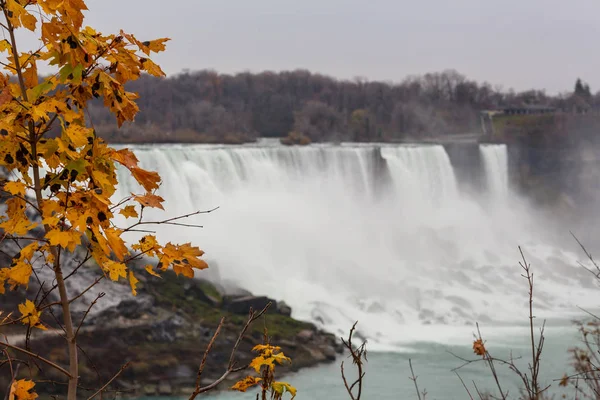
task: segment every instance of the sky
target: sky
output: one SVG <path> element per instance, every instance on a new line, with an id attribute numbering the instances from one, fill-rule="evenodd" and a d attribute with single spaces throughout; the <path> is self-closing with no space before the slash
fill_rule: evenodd
<path id="1" fill-rule="evenodd" d="M 165 53 L 154 58 L 170 76 L 185 70 L 211 69 L 225 73 L 291 70 L 301 68 L 343 79 L 361 78 L 398 82 L 411 75 L 454 69 L 472 79 L 515 90 L 544 89 L 551 94 L 572 90 L 578 76 L 589 83 L 594 92 L 600 90 L 600 0 L 594 0 L 369 0 L 88 0 L 87 24 L 105 33 L 116 32 L 121 28 L 142 40 L 164 37 L 172 38 Z"/>

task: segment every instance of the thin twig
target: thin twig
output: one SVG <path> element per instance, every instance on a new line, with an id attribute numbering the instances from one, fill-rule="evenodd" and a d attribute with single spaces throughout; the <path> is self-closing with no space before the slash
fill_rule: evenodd
<path id="1" fill-rule="evenodd" d="M 212 337 L 205 351 L 200 365 L 197 374 L 196 384 L 196 388 L 200 388 L 201 376 L 205 367 L 207 358 L 217 337 L 218 336 L 225 321 L 224 316 L 220 321 L 215 332 Z"/>
<path id="2" fill-rule="evenodd" d="M 70 373 L 63 368 L 51 361 L 44 358 L 39 355 L 26 350 L 16 346 L 4 342 L 0 342 L 0 346 L 5 346 L 12 349 L 28 355 L 51 366 L 70 378 L 71 377 Z"/>
<path id="3" fill-rule="evenodd" d="M 417 376 L 415 376 L 415 375 L 412 364 L 412 361 L 409 357 L 409 364 L 411 373 L 411 377 L 410 378 L 414 383 L 416 392 L 417 392 L 418 399 L 421 400 L 421 395 L 418 387 L 417 380 Z"/>
<path id="4" fill-rule="evenodd" d="M 194 400 L 199 394 L 207 392 L 214 389 L 230 375 L 230 374 L 248 368 L 245 366 L 237 369 L 235 358 L 238 348 L 247 331 L 252 324 L 254 322 L 267 312 L 272 303 L 270 302 L 259 312 L 255 312 L 250 308 L 248 320 L 241 331 L 231 351 L 230 357 L 227 370 L 223 374 L 222 376 L 210 384 L 204 387 L 200 387 L 199 379 L 197 379 L 196 387 L 194 391 L 190 396 L 189 400 Z M 212 338 L 216 338 L 216 333 Z M 201 363 L 200 368 L 203 368 Z M 201 374 L 200 369 L 198 374 Z"/>
<path id="5" fill-rule="evenodd" d="M 97 395 L 102 393 L 119 375 L 128 367 L 130 363 L 128 362 L 124 365 L 123 365 L 119 371 L 103 386 L 96 392 L 91 396 L 87 399 L 90 400 L 97 396 Z"/>
<path id="6" fill-rule="evenodd" d="M 84 314 L 75 332 L 74 337 L 76 338 L 85 320 L 93 306 L 96 304 L 99 299 L 105 296 L 105 292 L 100 292 L 95 299 L 90 305 Z"/>
<path id="7" fill-rule="evenodd" d="M 464 382 L 462 378 L 458 373 L 457 371 L 454 371 L 457 376 L 465 389 L 471 400 L 474 400 L 473 397 L 470 392 L 468 388 Z"/>

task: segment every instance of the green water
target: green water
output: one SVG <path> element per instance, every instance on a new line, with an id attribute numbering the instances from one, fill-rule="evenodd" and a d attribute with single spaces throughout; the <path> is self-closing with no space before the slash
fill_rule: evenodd
<path id="1" fill-rule="evenodd" d="M 416 343 L 408 350 L 401 353 L 368 353 L 363 399 L 393 400 L 400 399 L 417 399 L 414 384 L 410 379 L 409 358 L 411 358 L 420 389 L 427 391 L 426 399 L 469 399 L 469 395 L 452 369 L 464 363 L 449 352 L 468 359 L 476 359 L 469 344 L 464 346 L 423 343 Z M 578 336 L 575 328 L 571 326 L 547 328 L 542 364 L 541 376 L 543 384 L 550 385 L 549 393 L 557 394 L 559 399 L 563 393 L 572 398 L 572 393 L 560 391 L 557 380 L 561 378 L 565 372 L 569 372 L 569 360 L 568 349 L 577 344 Z M 340 357 L 335 363 L 304 370 L 288 376 L 284 379 L 298 388 L 297 400 L 323 399 L 332 400 L 348 400 L 340 375 L 340 362 L 346 358 Z M 516 359 L 515 363 L 523 371 L 527 371 L 527 364 L 531 358 L 531 351 L 528 345 L 529 339 L 525 328 L 520 334 L 510 337 L 501 335 L 489 338 L 486 344 L 493 357 L 509 359 L 511 355 Z M 474 397 L 478 398 L 474 387 L 473 380 L 480 391 L 489 390 L 498 396 L 498 390 L 485 363 L 479 362 L 465 366 L 458 371 Z M 508 398 L 518 398 L 519 380 L 508 368 L 498 365 L 497 369 L 502 389 L 509 392 Z M 230 391 L 206 395 L 201 398 L 215 400 L 248 400 L 256 398 L 256 392 L 240 393 Z M 179 400 L 184 398 L 146 397 L 138 400 Z"/>

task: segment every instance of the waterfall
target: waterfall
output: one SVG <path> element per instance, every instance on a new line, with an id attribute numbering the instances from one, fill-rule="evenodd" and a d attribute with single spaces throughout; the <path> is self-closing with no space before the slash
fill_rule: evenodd
<path id="1" fill-rule="evenodd" d="M 153 210 L 143 215 L 150 219 L 164 218 L 219 206 L 216 212 L 191 218 L 191 223 L 204 225 L 203 229 L 184 229 L 160 225 L 156 228 L 160 241 L 191 242 L 206 251 L 206 258 L 218 279 L 233 281 L 255 293 L 268 295 L 292 305 L 294 317 L 311 321 L 336 334 L 343 334 L 358 319 L 360 333 L 369 339 L 372 346 L 393 347 L 401 340 L 423 340 L 422 326 L 458 327 L 485 319 L 508 323 L 516 319 L 515 311 L 523 305 L 522 280 L 518 267 L 518 245 L 525 245 L 532 263 L 537 263 L 539 305 L 549 312 L 560 312 L 574 304 L 585 305 L 593 296 L 578 283 L 586 281 L 585 271 L 564 261 L 567 253 L 557 254 L 542 243 L 543 224 L 533 220 L 528 209 L 508 194 L 506 151 L 502 146 L 481 146 L 489 190 L 479 195 L 460 193 L 451 163 L 443 147 L 435 145 L 314 145 L 306 147 L 287 147 L 269 144 L 237 146 L 191 145 L 132 146 L 143 168 L 159 171 L 164 181 L 158 193 L 165 198 L 166 213 Z M 120 169 L 118 198 L 141 190 L 128 174 Z M 487 207 L 486 199 L 491 197 L 502 209 Z M 443 329 L 437 331 L 431 340 L 442 340 Z M 515 220 L 532 229 L 519 229 L 513 224 Z"/>
<path id="2" fill-rule="evenodd" d="M 508 167 L 508 158 L 506 145 L 492 144 L 479 146 L 487 178 L 490 195 L 500 199 L 505 199 L 508 195 L 509 190 Z"/>

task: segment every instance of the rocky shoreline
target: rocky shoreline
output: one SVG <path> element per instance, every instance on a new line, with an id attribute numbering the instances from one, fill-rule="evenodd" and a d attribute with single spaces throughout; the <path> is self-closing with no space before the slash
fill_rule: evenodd
<path id="1" fill-rule="evenodd" d="M 255 296 L 245 290 L 225 288 L 205 280 L 179 277 L 172 273 L 165 273 L 162 279 L 139 273 L 140 281 L 137 297 L 126 297 L 117 304 L 87 317 L 78 336 L 78 344 L 81 349 L 80 357 L 81 387 L 96 389 L 113 376 L 127 363 L 128 365 L 111 384 L 109 390 L 120 392 L 120 398 L 135 398 L 141 396 L 165 396 L 190 395 L 195 385 L 198 368 L 206 348 L 222 317 L 226 317 L 225 322 L 208 358 L 200 386 L 205 386 L 220 377 L 227 369 L 232 348 L 248 318 L 249 309 L 260 310 L 271 301 L 270 310 L 252 325 L 242 341 L 236 354 L 237 366 L 247 365 L 254 356 L 251 350 L 255 345 L 263 342 L 263 334 L 265 325 L 272 343 L 281 347 L 285 354 L 292 359 L 292 364 L 279 368 L 278 376 L 322 363 L 333 362 L 342 351 L 341 343 L 335 336 L 322 331 L 312 324 L 291 318 L 291 309 L 284 303 L 262 296 Z M 66 365 L 67 361 L 64 339 L 48 333 L 35 335 L 29 344 L 34 351 L 61 365 Z M 36 387 L 43 397 L 63 393 L 64 386 L 40 382 Z M 235 381 L 247 375 L 249 371 L 232 372 L 217 388 L 226 391 Z M 48 368 L 37 372 L 36 379 L 62 381 L 63 377 Z M 80 311 L 75 317 L 76 322 L 84 316 Z"/>

